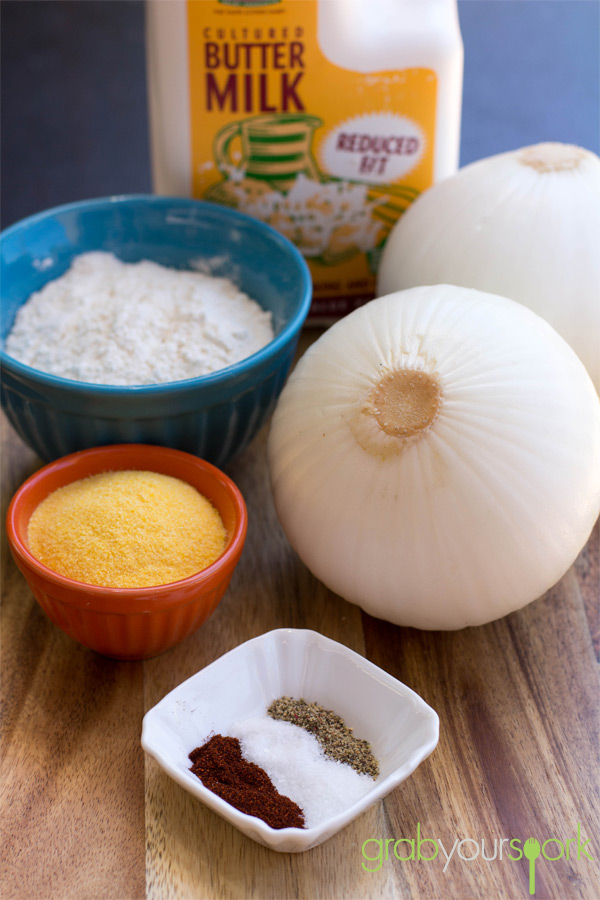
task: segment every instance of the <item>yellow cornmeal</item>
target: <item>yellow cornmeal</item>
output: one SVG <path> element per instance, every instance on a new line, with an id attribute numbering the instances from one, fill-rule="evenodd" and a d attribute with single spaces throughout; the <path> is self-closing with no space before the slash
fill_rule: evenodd
<path id="1" fill-rule="evenodd" d="M 53 492 L 33 511 L 28 528 L 28 542 L 31 553 L 41 562 L 55 572 L 84 583 L 113 587 L 148 587 L 180 580 L 205 568 L 217 559 L 225 548 L 226 532 L 219 513 L 206 498 L 190 485 L 176 478 L 148 471 L 123 470 L 102 473 L 76 481 Z"/>

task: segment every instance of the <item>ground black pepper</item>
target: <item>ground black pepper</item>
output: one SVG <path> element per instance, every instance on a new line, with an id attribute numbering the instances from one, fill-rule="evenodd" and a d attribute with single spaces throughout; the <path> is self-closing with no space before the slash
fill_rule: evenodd
<path id="1" fill-rule="evenodd" d="M 368 742 L 355 737 L 351 728 L 345 725 L 343 719 L 332 710 L 328 710 L 315 703 L 309 703 L 303 699 L 297 700 L 284 696 L 272 702 L 267 711 L 272 718 L 289 722 L 303 728 L 315 736 L 326 755 L 336 760 L 347 764 L 361 774 L 367 774 L 376 779 L 379 774 L 379 765 Z"/>
<path id="2" fill-rule="evenodd" d="M 264 770 L 255 764 L 243 759 L 239 739 L 218 734 L 213 736 L 203 745 L 195 749 L 188 756 L 192 763 L 191 771 L 200 778 L 204 786 L 242 812 L 260 818 L 275 830 L 288 827 L 305 828 L 304 815 L 300 807 L 289 798 L 279 793 Z"/>

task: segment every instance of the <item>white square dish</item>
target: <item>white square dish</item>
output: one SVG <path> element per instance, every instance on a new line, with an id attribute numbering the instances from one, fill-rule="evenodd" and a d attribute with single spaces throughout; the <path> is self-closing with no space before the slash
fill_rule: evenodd
<path id="1" fill-rule="evenodd" d="M 330 837 L 404 781 L 435 748 L 439 737 L 438 715 L 412 690 L 352 650 L 314 631 L 297 629 L 277 629 L 241 644 L 176 687 L 144 716 L 141 745 L 176 782 L 255 841 L 280 852 L 300 852 L 313 848 Z M 312 828 L 273 829 L 260 819 L 242 813 L 205 787 L 197 776 L 190 771 L 189 753 L 207 740 L 212 733 L 228 735 L 232 723 L 249 717 L 263 715 L 272 701 L 284 695 L 317 703 L 336 712 L 359 738 L 368 740 L 380 767 L 380 774 L 367 794 L 341 813 Z"/>

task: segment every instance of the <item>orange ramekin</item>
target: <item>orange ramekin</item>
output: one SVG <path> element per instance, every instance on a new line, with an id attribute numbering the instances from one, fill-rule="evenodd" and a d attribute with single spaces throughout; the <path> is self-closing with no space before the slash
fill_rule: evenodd
<path id="1" fill-rule="evenodd" d="M 43 467 L 26 480 L 13 497 L 7 513 L 7 537 L 15 562 L 27 581 L 37 601 L 53 622 L 72 638 L 106 656 L 123 659 L 139 659 L 151 657 L 173 646 L 200 627 L 215 609 L 222 598 L 241 555 L 247 531 L 247 513 L 244 500 L 238 488 L 221 470 L 191 454 L 165 447 L 139 444 L 120 444 L 87 449 L 61 458 Z M 152 471 L 185 480 L 211 501 L 220 514 L 225 526 L 227 537 L 225 550 L 217 560 L 205 569 L 178 582 L 143 588 L 114 588 L 85 584 L 58 574 L 41 563 L 31 554 L 27 542 L 28 522 L 35 508 L 53 491 L 73 481 L 103 472 L 123 469 Z"/>

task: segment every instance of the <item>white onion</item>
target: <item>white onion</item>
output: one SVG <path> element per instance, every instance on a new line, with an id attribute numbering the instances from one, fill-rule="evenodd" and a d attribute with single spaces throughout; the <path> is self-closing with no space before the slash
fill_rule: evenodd
<path id="1" fill-rule="evenodd" d="M 382 255 L 378 284 L 379 295 L 415 286 L 439 283 L 455 284 L 509 297 L 531 308 L 549 322 L 579 355 L 600 392 L 600 158 L 583 148 L 559 144 L 541 144 L 477 161 L 428 190 L 411 206 L 391 232 Z"/>
<path id="2" fill-rule="evenodd" d="M 585 543 L 600 509 L 600 403 L 587 373 L 571 349 L 546 322 L 521 305 L 503 298 L 457 287 L 439 285 L 404 291 L 375 300 L 338 322 L 307 351 L 287 382 L 273 418 L 267 447 L 276 511 L 287 537 L 309 569 L 332 590 L 376 616 L 400 624 L 432 629 L 451 629 L 493 620 L 537 598 L 561 578 Z"/>

